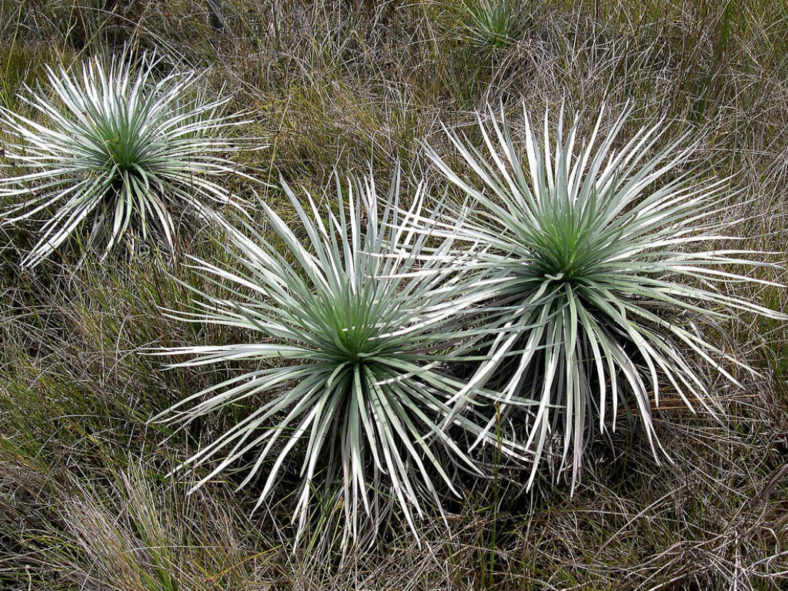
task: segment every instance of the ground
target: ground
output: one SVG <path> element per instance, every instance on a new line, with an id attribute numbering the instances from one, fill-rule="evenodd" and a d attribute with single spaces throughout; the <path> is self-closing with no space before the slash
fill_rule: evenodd
<path id="1" fill-rule="evenodd" d="M 229 342 L 242 336 L 229 330 L 180 323 L 163 316 L 162 309 L 181 309 L 191 296 L 180 280 L 211 286 L 153 245 L 134 245 L 105 264 L 65 252 L 30 272 L 19 267 L 20 255 L 34 244 L 34 224 L 2 228 L 0 336 L 0 588 L 54 590 L 371 589 L 784 589 L 788 578 L 788 329 L 784 322 L 745 317 L 724 327 L 720 345 L 759 370 L 759 376 L 738 375 L 744 388 L 716 382 L 712 388 L 726 412 L 718 419 L 688 412 L 680 400 L 663 399 L 654 419 L 669 458 L 656 462 L 637 427 L 623 419 L 611 439 L 593 443 L 582 482 L 570 498 L 568 483 L 545 476 L 532 493 L 523 491 L 524 472 L 505 464 L 492 480 L 467 481 L 463 498 L 447 499 L 448 517 L 425 516 L 419 544 L 395 516 L 374 549 L 342 557 L 324 536 L 316 548 L 294 548 L 286 490 L 267 508 L 252 514 L 255 488 L 236 491 L 232 472 L 187 496 L 194 475 L 168 472 L 233 419 L 228 411 L 177 433 L 147 420 L 176 401 L 232 375 L 236 368 L 164 370 L 164 359 L 147 354 L 158 347 Z M 3 0 L 0 4 L 0 106 L 26 113 L 18 92 L 47 83 L 43 64 L 68 64 L 125 45 L 166 55 L 169 64 L 204 71 L 204 91 L 231 98 L 228 109 L 246 112 L 250 123 L 235 132 L 248 148 L 233 157 L 240 169 L 264 182 L 228 179 L 235 192 L 249 199 L 256 193 L 291 219 L 278 178 L 321 195 L 333 173 L 373 173 L 384 187 L 398 162 L 406 179 L 427 179 L 436 197 L 445 189 L 423 152 L 425 142 L 449 154 L 441 124 L 474 132 L 475 112 L 502 105 L 515 122 L 522 104 L 537 115 L 561 105 L 595 114 L 603 103 L 613 115 L 633 105 L 632 126 L 666 117 L 671 124 L 664 141 L 686 132 L 696 144 L 694 164 L 711 177 L 729 177 L 747 247 L 770 252 L 782 270 L 763 270 L 763 278 L 786 284 L 788 154 L 788 8 L 778 0 L 714 3 L 691 1 L 536 2 L 409 0 L 311 2 L 306 0 L 200 2 L 196 0 Z M 180 227 L 182 254 L 226 262 L 228 255 L 210 225 Z M 788 306 L 785 288 L 729 286 L 733 292 L 785 313 Z"/>

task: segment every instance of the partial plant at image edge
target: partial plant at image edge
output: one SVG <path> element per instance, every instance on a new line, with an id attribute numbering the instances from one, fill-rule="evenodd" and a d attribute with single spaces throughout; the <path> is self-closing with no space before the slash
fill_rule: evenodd
<path id="1" fill-rule="evenodd" d="M 727 292 L 742 284 L 780 285 L 728 269 L 782 268 L 765 258 L 773 254 L 726 246 L 746 240 L 731 231 L 739 220 L 729 194 L 730 179 L 705 182 L 698 173 L 681 169 L 692 153 L 684 135 L 660 148 L 665 122 L 639 129 L 626 143 L 620 137 L 631 110 L 618 117 L 607 132 L 602 133 L 603 111 L 588 138 L 579 137 L 580 114 L 565 136 L 563 106 L 554 129 L 545 113 L 543 142 L 536 138 L 524 105 L 524 143 L 516 145 L 502 109 L 498 118 L 491 108 L 477 116 L 484 149 L 478 149 L 466 136 L 446 131 L 469 172 L 460 172 L 428 146 L 428 155 L 445 177 L 461 190 L 469 206 L 450 219 L 448 234 L 473 245 L 474 259 L 465 263 L 475 275 L 480 329 L 488 333 L 485 357 L 461 394 L 485 385 L 516 405 L 503 404 L 502 417 L 520 426 L 518 440 L 533 459 L 527 486 L 531 487 L 543 460 L 558 458 L 557 474 L 571 470 L 572 493 L 580 475 L 588 432 L 606 433 L 620 412 L 636 408 L 657 463 L 659 444 L 652 419 L 652 402 L 657 409 L 665 392 L 676 395 L 694 412 L 694 402 L 713 414 L 720 409 L 709 389 L 709 370 L 739 387 L 734 368 L 756 373 L 705 333 L 720 334 L 720 323 L 736 321 L 740 311 L 785 321 L 787 316 Z M 515 413 L 524 400 L 533 404 L 527 412 Z"/>
<path id="2" fill-rule="evenodd" d="M 2 225 L 34 220 L 41 224 L 38 241 L 21 263 L 28 268 L 37 266 L 84 226 L 88 226 L 87 246 L 109 253 L 129 231 L 138 235 L 143 242 L 153 238 L 162 239 L 172 254 L 177 249 L 176 221 L 180 215 L 204 216 L 211 205 L 238 206 L 220 176 L 240 173 L 227 156 L 239 147 L 220 133 L 241 123 L 237 115 L 221 113 L 228 99 L 209 100 L 197 88 L 198 74 L 174 70 L 157 81 L 154 74 L 164 64 L 154 54 L 144 54 L 135 60 L 129 49 L 112 58 L 95 57 L 82 63 L 80 72 L 45 67 L 53 96 L 46 91 L 27 88 L 20 100 L 31 112 L 29 118 L 0 106 L 0 124 L 6 136 L 4 176 L 0 178 L 0 196 L 4 203 Z"/>
<path id="3" fill-rule="evenodd" d="M 446 260 L 453 260 L 451 238 L 429 248 L 430 236 L 411 227 L 411 220 L 418 218 L 425 193 L 424 184 L 418 187 L 409 210 L 399 209 L 399 178 L 394 179 L 385 199 L 380 199 L 372 177 L 336 185 L 337 210 L 319 207 L 308 193 L 305 206 L 284 181 L 282 185 L 299 218 L 301 229 L 291 228 L 267 204 L 261 203 L 280 248 L 248 224 L 243 233 L 225 223 L 225 230 L 234 250 L 232 268 L 195 259 L 194 269 L 222 287 L 227 296 L 219 297 L 192 288 L 198 298 L 193 312 L 170 313 L 183 321 L 236 327 L 248 332 L 250 342 L 217 346 L 184 346 L 160 354 L 192 357 L 171 365 L 175 368 L 243 361 L 248 369 L 229 379 L 182 400 L 151 420 L 185 426 L 199 417 L 239 403 L 249 406 L 249 414 L 186 461 L 184 467 L 196 467 L 216 459 L 195 488 L 234 466 L 247 471 L 239 489 L 260 480 L 262 487 L 257 505 L 270 502 L 279 482 L 288 471 L 301 474 L 293 518 L 298 521 L 296 544 L 311 516 L 339 511 L 344 515 L 342 547 L 373 545 L 379 526 L 396 505 L 418 539 L 415 520 L 425 514 L 424 498 L 435 504 L 428 510 L 441 512 L 441 487 L 457 494 L 456 473 L 482 474 L 464 450 L 468 443 L 481 435 L 486 419 L 475 409 L 458 414 L 455 405 L 469 406 L 464 397 L 456 395 L 466 385 L 451 375 L 448 365 L 461 361 L 471 345 L 457 325 L 458 311 L 472 299 L 469 286 Z M 255 458 L 251 466 L 242 465 L 250 453 Z"/>

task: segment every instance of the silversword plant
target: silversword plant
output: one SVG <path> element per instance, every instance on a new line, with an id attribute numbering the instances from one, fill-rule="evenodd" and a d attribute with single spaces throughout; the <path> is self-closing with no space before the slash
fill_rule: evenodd
<path id="1" fill-rule="evenodd" d="M 319 207 L 309 195 L 304 205 L 286 183 L 282 185 L 298 216 L 301 228 L 292 228 L 263 202 L 272 233 L 267 236 L 248 226 L 245 233 L 225 227 L 235 251 L 234 264 L 223 267 L 196 260 L 196 270 L 224 286 L 226 297 L 196 291 L 200 302 L 196 311 L 174 315 L 186 321 L 239 327 L 247 331 L 249 342 L 212 346 L 189 346 L 164 353 L 191 357 L 172 366 L 196 366 L 231 361 L 252 364 L 247 371 L 181 401 L 154 419 L 182 425 L 231 405 L 246 404 L 249 414 L 189 459 L 186 466 L 196 466 L 217 459 L 197 486 L 253 455 L 241 488 L 260 477 L 262 486 L 258 505 L 268 499 L 283 475 L 296 469 L 302 478 L 293 519 L 299 522 L 299 536 L 315 507 L 344 507 L 345 523 L 343 546 L 374 534 L 392 498 L 416 533 L 415 518 L 422 515 L 424 497 L 440 506 L 438 483 L 454 491 L 454 470 L 479 471 L 454 436 L 459 432 L 478 438 L 486 420 L 455 409 L 466 401 L 456 395 L 465 385 L 450 375 L 447 365 L 462 358 L 464 344 L 454 327 L 470 291 L 445 260 L 453 245 L 450 239 L 428 247 L 429 235 L 412 229 L 426 191 L 420 185 L 409 211 L 399 209 L 399 180 L 395 180 L 388 195 L 380 200 L 372 178 L 337 185 L 337 210 Z"/>
<path id="2" fill-rule="evenodd" d="M 524 108 L 525 144 L 516 146 L 502 111 L 498 119 L 490 108 L 487 124 L 478 116 L 484 152 L 466 138 L 450 131 L 449 137 L 468 167 L 469 175 L 458 173 L 434 151 L 428 151 L 437 168 L 466 195 L 472 207 L 462 223 L 461 237 L 477 246 L 471 267 L 478 274 L 479 322 L 489 334 L 486 356 L 466 390 L 491 382 L 505 400 L 530 399 L 537 405 L 522 416 L 525 446 L 533 456 L 529 487 L 554 433 L 561 437 L 561 469 L 571 466 L 573 490 L 582 464 L 585 434 L 596 422 L 601 433 L 614 424 L 621 405 L 636 407 L 655 457 L 659 446 L 652 420 L 651 399 L 658 408 L 662 391 L 678 394 L 690 409 L 697 403 L 714 413 L 715 401 L 709 389 L 708 369 L 738 385 L 730 366 L 748 367 L 708 339 L 703 331 L 746 312 L 781 319 L 783 315 L 729 293 L 732 285 L 744 283 L 774 284 L 750 275 L 736 274 L 736 268 L 768 266 L 761 253 L 734 246 L 743 240 L 732 234 L 728 181 L 704 182 L 694 173 L 681 171 L 692 150 L 680 147 L 686 136 L 661 147 L 665 122 L 639 129 L 626 143 L 620 137 L 629 112 L 622 114 L 604 134 L 602 113 L 588 138 L 579 138 L 580 116 L 564 136 L 563 107 L 555 130 L 545 114 L 543 142 L 537 139 Z"/>
<path id="3" fill-rule="evenodd" d="M 202 215 L 210 204 L 230 204 L 234 202 L 224 184 L 217 182 L 218 177 L 237 170 L 225 156 L 236 149 L 232 142 L 219 136 L 225 128 L 238 124 L 238 118 L 219 111 L 228 99 L 209 101 L 196 88 L 197 74 L 174 71 L 157 81 L 154 75 L 162 60 L 146 53 L 135 62 L 128 50 L 110 60 L 99 57 L 84 62 L 78 74 L 64 68 L 46 68 L 52 93 L 28 90 L 20 99 L 31 111 L 28 117 L 0 107 L 0 124 L 10 141 L 4 145 L 8 164 L 0 181 L 0 195 L 8 205 L 3 214 L 5 224 L 42 217 L 40 240 L 22 261 L 25 266 L 34 267 L 54 252 L 80 227 L 89 226 L 88 246 L 100 246 L 107 254 L 129 230 L 139 234 L 144 241 L 152 234 L 162 238 L 171 251 L 176 250 L 175 218 L 184 212 Z"/>
<path id="4" fill-rule="evenodd" d="M 496 48 L 505 47 L 515 42 L 522 31 L 525 22 L 530 21 L 530 16 L 526 15 L 521 2 L 514 0 L 463 0 L 463 6 L 467 14 L 469 22 L 464 26 L 465 34 L 472 44 L 481 48 Z"/>

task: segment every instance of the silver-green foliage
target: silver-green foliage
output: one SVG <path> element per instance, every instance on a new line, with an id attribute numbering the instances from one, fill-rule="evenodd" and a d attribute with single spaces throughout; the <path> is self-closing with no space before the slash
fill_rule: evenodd
<path id="1" fill-rule="evenodd" d="M 730 246 L 743 240 L 731 234 L 729 227 L 736 222 L 727 192 L 728 181 L 702 182 L 695 173 L 681 172 L 691 153 L 680 146 L 685 137 L 663 145 L 664 122 L 638 130 L 626 143 L 619 137 L 627 119 L 626 111 L 602 134 L 602 114 L 588 138 L 579 138 L 579 117 L 564 136 L 563 109 L 555 132 L 545 116 L 543 141 L 534 134 L 525 111 L 525 145 L 517 148 L 502 112 L 499 120 L 490 109 L 490 123 L 479 122 L 485 153 L 465 137 L 448 134 L 473 176 L 460 175 L 432 150 L 430 156 L 442 173 L 466 194 L 472 207 L 459 235 L 476 245 L 476 259 L 471 265 L 480 278 L 476 285 L 482 325 L 489 334 L 487 354 L 467 388 L 493 382 L 505 400 L 530 399 L 536 404 L 524 420 L 525 445 L 534 458 L 529 487 L 554 433 L 560 434 L 561 469 L 571 464 L 573 488 L 581 466 L 585 432 L 597 421 L 601 433 L 622 405 L 636 404 L 655 457 L 659 446 L 652 421 L 650 398 L 658 405 L 661 391 L 676 392 L 691 409 L 695 401 L 713 412 L 715 401 L 708 389 L 707 368 L 738 385 L 726 364 L 745 366 L 698 330 L 747 312 L 777 318 L 782 315 L 729 293 L 732 284 L 769 282 L 733 272 L 738 267 L 768 266 L 759 252 Z"/>
<path id="2" fill-rule="evenodd" d="M 467 0 L 462 3 L 467 12 L 469 21 L 464 27 L 466 36 L 475 46 L 491 48 L 507 46 L 514 42 L 520 33 L 526 16 L 521 3 L 517 0 Z"/>
<path id="3" fill-rule="evenodd" d="M 128 50 L 110 61 L 99 57 L 84 62 L 78 74 L 62 67 L 56 70 L 46 66 L 51 93 L 29 90 L 20 99 L 33 113 L 29 118 L 0 106 L 0 124 L 9 139 L 4 148 L 10 163 L 0 181 L 0 194 L 7 203 L 4 224 L 44 215 L 40 239 L 22 263 L 33 268 L 59 247 L 84 221 L 90 226 L 89 245 L 103 244 L 107 253 L 130 228 L 140 233 L 144 241 L 152 232 L 163 237 L 171 251 L 175 249 L 174 216 L 186 209 L 202 215 L 208 203 L 228 204 L 233 202 L 225 185 L 211 180 L 235 170 L 224 154 L 236 150 L 231 142 L 218 136 L 222 129 L 238 123 L 237 118 L 219 113 L 227 99 L 211 101 L 195 90 L 198 77 L 192 72 L 173 72 L 157 81 L 154 74 L 161 61 L 150 54 L 141 56 L 135 66 Z"/>
<path id="4" fill-rule="evenodd" d="M 446 367 L 463 353 L 453 326 L 469 291 L 444 259 L 452 246 L 451 239 L 429 248 L 430 236 L 414 230 L 409 222 L 417 217 L 425 194 L 421 185 L 409 211 L 399 210 L 398 179 L 381 206 L 372 178 L 337 185 L 337 210 L 318 207 L 310 195 L 306 207 L 284 182 L 283 187 L 298 215 L 301 228 L 291 228 L 265 202 L 260 204 L 269 219 L 270 233 L 265 236 L 249 225 L 245 235 L 225 224 L 230 241 L 235 248 L 234 263 L 221 268 L 204 261 L 195 262 L 199 272 L 223 286 L 225 297 L 197 291 L 199 310 L 175 316 L 192 322 L 232 326 L 246 330 L 250 342 L 215 346 L 188 346 L 165 353 L 192 357 L 172 367 L 243 361 L 252 366 L 245 372 L 183 400 L 154 419 L 181 425 L 239 402 L 248 406 L 249 414 L 185 462 L 196 467 L 214 458 L 219 460 L 197 486 L 252 454 L 255 458 L 240 486 L 262 479 L 258 505 L 268 499 L 283 475 L 300 463 L 301 484 L 293 517 L 299 521 L 299 535 L 316 506 L 345 508 L 344 544 L 376 530 L 389 497 L 397 502 L 415 533 L 414 517 L 423 513 L 421 500 L 426 497 L 440 506 L 437 480 L 452 490 L 454 469 L 477 470 L 451 431 L 479 436 L 485 420 L 456 412 L 455 404 L 464 405 L 464 398 L 455 396 L 464 385 L 449 374 Z"/>

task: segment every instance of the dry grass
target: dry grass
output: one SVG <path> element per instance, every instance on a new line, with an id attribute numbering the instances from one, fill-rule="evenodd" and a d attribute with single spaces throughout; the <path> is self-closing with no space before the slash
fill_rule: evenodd
<path id="1" fill-rule="evenodd" d="M 465 500 L 449 500 L 449 523 L 427 519 L 421 548 L 395 521 L 374 553 L 341 559 L 324 536 L 312 554 L 291 551 L 293 530 L 286 518 L 289 498 L 249 517 L 256 490 L 234 493 L 234 475 L 186 498 L 187 482 L 164 475 L 233 417 L 217 416 L 176 435 L 145 421 L 183 396 L 229 377 L 230 367 L 210 372 L 161 371 L 160 360 L 141 354 L 148 347 L 229 342 L 238 335 L 169 322 L 158 310 L 188 299 L 185 290 L 164 271 L 156 252 L 102 267 L 88 262 L 76 273 L 56 258 L 31 275 L 18 271 L 19 251 L 34 243 L 24 228 L 3 231 L 0 261 L 0 588 L 49 590 L 366 589 L 782 589 L 788 576 L 788 327 L 775 321 L 746 319 L 728 328 L 727 346 L 763 372 L 740 392 L 718 385 L 729 417 L 721 424 L 668 407 L 657 414 L 660 436 L 675 464 L 657 466 L 639 433 L 623 420 L 612 442 L 595 442 L 584 482 L 571 500 L 566 485 L 552 486 L 547 473 L 534 494 L 522 493 L 523 474 L 503 466 L 493 481 L 467 481 Z M 788 12 L 780 0 L 751 0 L 741 3 L 673 2 L 526 2 L 511 42 L 482 47 L 468 36 L 468 14 L 461 3 L 433 0 L 397 1 L 223 0 L 220 32 L 204 1 L 70 0 L 1 0 L 0 9 L 0 102 L 14 109 L 20 84 L 41 81 L 41 63 L 72 60 L 126 42 L 160 50 L 212 71 L 207 79 L 216 92 L 232 93 L 234 107 L 247 110 L 255 123 L 243 131 L 271 147 L 239 156 L 239 163 L 266 181 L 283 177 L 320 191 L 335 165 L 364 172 L 370 165 L 382 180 L 399 159 L 408 175 L 436 180 L 421 155 L 421 141 L 443 142 L 439 124 L 473 126 L 473 110 L 488 101 L 502 101 L 514 114 L 522 97 L 537 111 L 562 101 L 594 112 L 603 98 L 615 113 L 634 101 L 634 125 L 666 113 L 674 122 L 670 134 L 691 128 L 700 139 L 695 160 L 718 176 L 734 173 L 742 208 L 741 233 L 782 261 L 788 258 L 786 182 L 788 175 Z M 225 256 L 207 228 L 199 230 L 184 250 L 208 260 Z M 766 288 L 742 294 L 786 312 L 788 300 L 784 289 Z M 261 193 L 268 202 L 284 203 L 276 189 Z M 197 282 L 185 268 L 171 273 Z"/>

